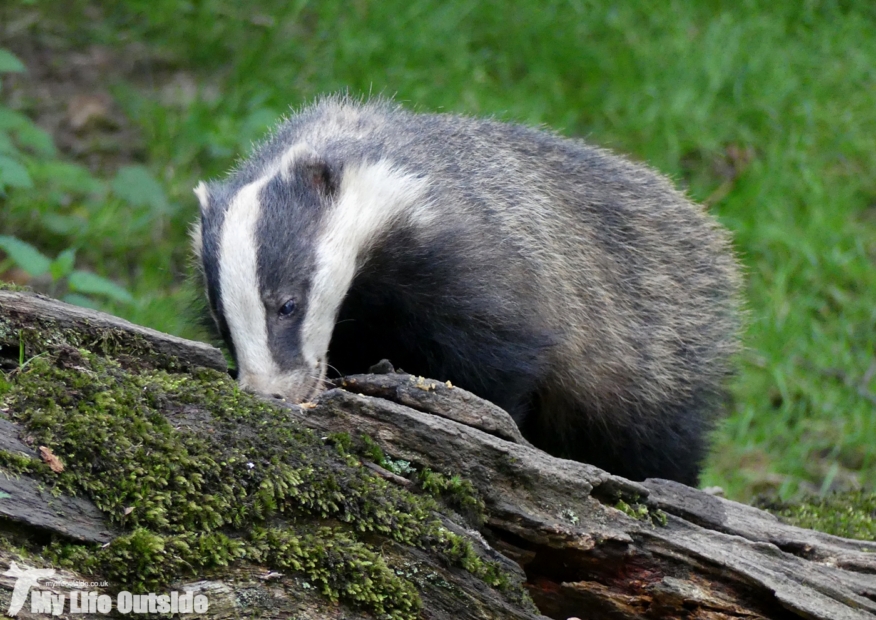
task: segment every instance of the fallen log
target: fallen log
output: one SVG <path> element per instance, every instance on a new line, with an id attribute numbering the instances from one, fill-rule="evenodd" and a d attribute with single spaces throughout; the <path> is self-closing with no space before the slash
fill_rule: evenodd
<path id="1" fill-rule="evenodd" d="M 56 570 L 55 594 L 70 597 L 79 582 L 98 583 L 92 589 L 117 601 L 120 593 L 151 588 L 204 594 L 210 608 L 199 617 L 406 618 L 775 618 L 860 619 L 876 617 L 876 543 L 839 538 L 783 524 L 765 512 L 665 480 L 629 481 L 585 464 L 555 458 L 528 445 L 505 412 L 452 385 L 392 371 L 344 378 L 313 402 L 300 405 L 260 400 L 236 391 L 218 350 L 134 326 L 119 319 L 25 293 L 0 291 L 0 468 L 0 527 L 5 536 L 0 561 L 0 606 L 10 604 L 15 572 L 23 567 Z M 47 454 L 57 459 L 64 471 L 52 471 Z M 32 617 L 26 604 L 16 617 Z"/>

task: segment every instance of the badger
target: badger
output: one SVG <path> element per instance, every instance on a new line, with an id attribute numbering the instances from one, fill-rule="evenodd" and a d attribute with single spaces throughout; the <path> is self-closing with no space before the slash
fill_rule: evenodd
<path id="1" fill-rule="evenodd" d="M 364 372 L 383 357 L 411 374 L 446 380 L 506 409 L 530 443 L 556 456 L 586 462 L 633 480 L 658 477 L 696 485 L 709 434 L 719 417 L 740 329 L 739 271 L 727 231 L 657 172 L 584 142 L 526 126 L 445 114 L 413 113 L 387 100 L 358 101 L 346 96 L 328 96 L 288 117 L 223 180 L 197 185 L 201 217 L 192 234 L 211 315 L 237 366 L 239 384 L 245 389 L 302 403 L 323 390 L 327 376 Z"/>

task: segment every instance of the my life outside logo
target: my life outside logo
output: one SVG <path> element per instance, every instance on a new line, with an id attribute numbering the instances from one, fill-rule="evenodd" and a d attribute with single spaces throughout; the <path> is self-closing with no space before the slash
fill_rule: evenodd
<path id="1" fill-rule="evenodd" d="M 15 562 L 11 562 L 9 568 L 3 575 L 16 578 L 7 615 L 12 617 L 19 613 L 30 598 L 30 613 L 55 615 L 85 613 L 111 613 L 115 602 L 115 610 L 121 614 L 156 613 L 207 613 L 208 601 L 206 595 L 174 591 L 167 594 L 135 594 L 125 591 L 119 592 L 114 600 L 111 596 L 84 588 L 108 585 L 106 583 L 84 582 L 50 581 L 55 574 L 55 569 L 20 568 Z M 66 594 L 60 594 L 50 591 L 33 589 L 39 587 L 51 588 L 56 586 L 73 588 Z M 42 587 L 39 580 L 46 580 Z"/>

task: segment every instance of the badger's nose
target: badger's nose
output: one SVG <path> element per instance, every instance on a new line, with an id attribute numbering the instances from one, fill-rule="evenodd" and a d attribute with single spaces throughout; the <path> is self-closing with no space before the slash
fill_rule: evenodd
<path id="1" fill-rule="evenodd" d="M 246 390 L 252 392 L 265 396 L 275 396 L 278 391 L 275 386 L 269 384 L 272 382 L 266 381 L 260 377 L 247 373 L 241 372 L 238 377 L 238 381 L 241 387 Z"/>
<path id="2" fill-rule="evenodd" d="M 264 376 L 264 375 L 241 372 L 238 380 L 241 387 L 248 391 L 256 393 L 264 397 L 293 402 L 300 402 L 299 394 L 302 390 L 294 376 Z"/>

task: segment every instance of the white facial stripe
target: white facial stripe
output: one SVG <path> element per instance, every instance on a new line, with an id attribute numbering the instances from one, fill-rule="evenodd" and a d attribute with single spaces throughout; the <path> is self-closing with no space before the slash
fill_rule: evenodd
<path id="1" fill-rule="evenodd" d="M 234 343 L 242 383 L 246 384 L 248 377 L 276 377 L 280 372 L 270 352 L 268 344 L 265 309 L 260 294 L 257 267 L 257 244 L 256 229 L 260 213 L 259 192 L 271 177 L 266 176 L 243 187 L 230 203 L 223 222 L 219 251 L 219 281 L 224 315 Z"/>
<path id="2" fill-rule="evenodd" d="M 367 164 L 344 171 L 337 201 L 328 216 L 317 244 L 316 264 L 301 336 L 302 354 L 306 364 L 324 363 L 337 315 L 344 297 L 352 283 L 357 267 L 357 260 L 372 241 L 388 228 L 395 220 L 405 217 L 416 222 L 430 218 L 427 206 L 422 203 L 428 181 L 403 173 L 384 160 L 373 164 Z"/>

